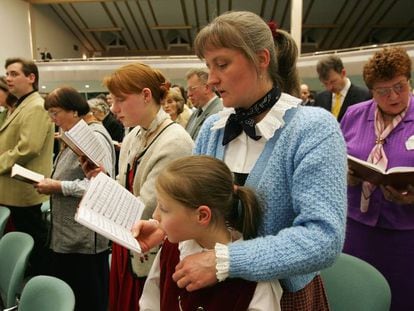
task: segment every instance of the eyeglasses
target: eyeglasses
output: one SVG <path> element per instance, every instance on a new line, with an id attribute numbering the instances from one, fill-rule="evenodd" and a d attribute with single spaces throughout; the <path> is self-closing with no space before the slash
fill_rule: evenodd
<path id="1" fill-rule="evenodd" d="M 203 84 L 204 85 L 200 85 L 192 86 L 188 87 L 187 90 L 189 92 L 194 92 L 196 88 L 197 89 L 199 87 L 205 85 Z"/>
<path id="2" fill-rule="evenodd" d="M 404 92 L 405 91 L 408 84 L 408 81 L 401 81 L 397 83 L 390 87 L 380 87 L 373 89 L 378 95 L 382 97 L 386 97 L 390 96 L 392 90 L 398 95 L 402 92 Z"/>
<path id="3" fill-rule="evenodd" d="M 48 113 L 49 117 L 53 118 L 57 116 L 59 113 L 63 111 L 64 110 L 56 110 L 54 111 L 48 111 Z"/>

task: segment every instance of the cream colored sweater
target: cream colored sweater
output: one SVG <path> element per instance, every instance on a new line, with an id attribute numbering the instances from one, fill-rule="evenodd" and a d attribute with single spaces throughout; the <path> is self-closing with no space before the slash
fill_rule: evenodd
<path id="1" fill-rule="evenodd" d="M 142 158 L 136 172 L 133 185 L 133 191 L 134 195 L 139 196 L 145 205 L 145 209 L 143 213 L 142 219 L 150 219 L 156 206 L 155 181 L 160 171 L 168 164 L 172 161 L 178 158 L 191 155 L 193 147 L 193 142 L 191 138 L 184 128 L 178 124 L 172 124 L 162 132 L 162 133 L 150 147 Z M 126 179 L 128 166 L 128 162 L 132 162 L 134 146 L 137 142 L 137 135 L 140 128 L 136 127 L 124 138 L 120 153 L 118 182 L 124 186 L 126 185 Z"/>

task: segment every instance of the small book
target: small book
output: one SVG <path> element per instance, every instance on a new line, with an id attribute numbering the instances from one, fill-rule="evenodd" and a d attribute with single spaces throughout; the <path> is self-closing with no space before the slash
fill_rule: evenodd
<path id="1" fill-rule="evenodd" d="M 414 184 L 414 167 L 394 167 L 388 170 L 384 170 L 378 166 L 374 164 L 357 158 L 352 156 L 348 155 L 348 165 L 349 169 L 353 171 L 355 176 L 376 185 L 389 185 L 397 189 L 403 190 L 406 189 L 408 184 Z"/>
<path id="2" fill-rule="evenodd" d="M 32 184 L 37 183 L 44 179 L 43 175 L 23 167 L 18 164 L 14 164 L 11 171 L 11 177 L 22 181 L 28 183 Z"/>
<path id="3" fill-rule="evenodd" d="M 103 147 L 98 140 L 97 140 L 93 131 L 83 119 L 82 119 L 69 130 L 62 133 L 61 139 L 73 152 L 79 156 L 85 156 L 94 164 L 98 167 L 103 163 L 105 151 Z"/>
<path id="4" fill-rule="evenodd" d="M 138 253 L 142 253 L 139 243 L 133 236 L 131 230 L 134 223 L 140 219 L 145 206 L 141 200 L 119 184 L 119 183 L 102 172 L 92 179 L 89 186 L 82 199 L 75 215 L 75 220 L 81 224 L 115 242 L 125 247 Z"/>

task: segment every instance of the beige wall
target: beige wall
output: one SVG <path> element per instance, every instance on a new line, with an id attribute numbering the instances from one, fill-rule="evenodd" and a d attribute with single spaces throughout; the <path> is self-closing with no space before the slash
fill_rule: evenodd
<path id="1" fill-rule="evenodd" d="M 53 10 L 47 5 L 39 5 L 31 7 L 33 42 L 34 49 L 33 54 L 35 59 L 41 59 L 40 52 L 42 52 L 46 49 L 55 59 L 80 58 L 85 51 L 83 47 L 77 38 L 73 34 L 58 18 Z M 74 48 L 75 44 L 78 48 L 78 52 Z"/>
<path id="2" fill-rule="evenodd" d="M 54 58 L 81 58 L 85 51 L 78 39 L 71 33 L 61 21 L 57 18 L 55 13 L 46 5 L 31 6 L 28 2 L 21 0 L 0 0 L 1 41 L 0 46 L 0 65 L 3 69 L 5 60 L 10 57 L 22 57 L 32 59 L 40 59 L 40 52 L 46 48 Z M 78 51 L 73 50 L 74 45 L 79 47 Z M 4 74 L 4 70 L 0 70 L 0 75 Z"/>
<path id="3" fill-rule="evenodd" d="M 1 69 L 0 72 L 2 76 L 5 72 L 4 67 L 4 63 L 7 58 L 17 56 L 27 58 L 32 58 L 30 39 L 29 9 L 29 5 L 27 2 L 20 0 L 0 0 L 0 11 L 1 31 L 0 54 L 0 65 Z"/>

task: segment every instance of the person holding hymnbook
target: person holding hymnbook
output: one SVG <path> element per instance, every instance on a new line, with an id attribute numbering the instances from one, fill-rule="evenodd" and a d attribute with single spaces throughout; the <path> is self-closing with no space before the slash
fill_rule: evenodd
<path id="1" fill-rule="evenodd" d="M 407 184 L 404 189 L 396 189 L 390 186 L 375 185 L 356 177 L 357 172 L 350 171 L 348 177 L 348 217 L 344 252 L 358 257 L 370 263 L 381 271 L 390 284 L 392 295 L 391 310 L 414 310 L 414 301 L 411 296 L 411 292 L 414 287 L 414 251 L 412 246 L 414 242 L 414 187 Z M 377 165 L 386 170 L 398 166 L 414 167 L 414 100 L 410 90 L 410 81 L 412 66 L 410 57 L 402 47 L 389 47 L 376 52 L 363 67 L 363 78 L 368 88 L 372 91 L 373 99 L 349 107 L 341 123 L 341 128 L 346 141 L 348 154 Z"/>
<path id="2" fill-rule="evenodd" d="M 229 12 L 217 17 L 197 34 L 194 44 L 196 54 L 204 60 L 209 70 L 208 85 L 221 94 L 225 109 L 205 121 L 196 140 L 195 153 L 209 155 L 223 160 L 234 174 L 236 184 L 253 188 L 264 206 L 257 237 L 248 240 L 225 243 L 216 243 L 213 250 L 192 254 L 181 259 L 172 276 L 178 287 L 193 291 L 208 287 L 232 278 L 239 278 L 257 282 L 273 280 L 279 280 L 282 286 L 281 310 L 330 310 L 319 271 L 333 263 L 343 248 L 346 207 L 346 153 L 344 141 L 337 121 L 325 110 L 301 105 L 302 100 L 291 95 L 299 92 L 299 83 L 296 73 L 297 48 L 290 34 L 268 26 L 258 15 L 251 12 Z M 155 239 L 150 233 L 149 222 L 140 222 L 134 228 L 141 246 L 154 243 Z"/>
<path id="3" fill-rule="evenodd" d="M 50 273 L 68 283 L 74 291 L 76 302 L 76 310 L 87 310 L 106 311 L 108 306 L 109 270 L 109 240 L 75 221 L 74 217 L 82 197 L 90 183 L 81 168 L 78 155 L 65 145 L 57 156 L 55 160 L 51 178 L 46 178 L 34 185 L 39 193 L 50 195 L 51 211 L 50 248 L 52 249 Z M 84 120 L 93 132 L 93 137 L 102 148 L 104 154 L 102 164 L 110 176 L 114 178 L 115 152 L 110 135 L 101 123 L 88 117 L 90 109 L 86 99 L 77 91 L 70 87 L 62 87 L 56 89 L 46 96 L 44 106 L 52 121 L 64 131 L 69 131 Z"/>
<path id="4" fill-rule="evenodd" d="M 124 139 L 120 150 L 118 182 L 136 196 L 140 197 L 145 206 L 141 219 L 149 219 L 152 215 L 157 203 L 154 189 L 155 181 L 160 171 L 173 160 L 190 154 L 194 145 L 192 139 L 182 126 L 170 120 L 170 116 L 162 109 L 161 104 L 169 90 L 170 84 L 161 72 L 141 63 L 133 63 L 122 67 L 118 69 L 104 79 L 104 84 L 111 93 L 113 101 L 111 109 L 124 126 L 133 128 Z M 109 296 L 109 311 L 140 310 L 138 305 L 146 277 L 158 250 L 158 247 L 142 255 L 132 252 L 114 242 L 112 248 Z M 102 167 L 97 169 L 91 168 L 85 160 L 82 167 L 88 176 L 93 176 L 103 169 Z"/>

